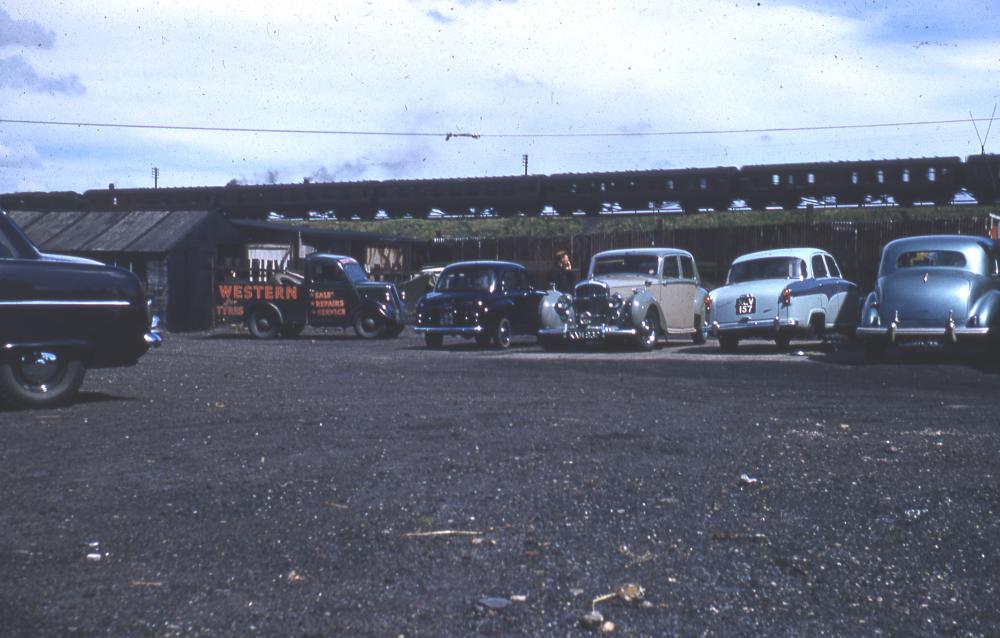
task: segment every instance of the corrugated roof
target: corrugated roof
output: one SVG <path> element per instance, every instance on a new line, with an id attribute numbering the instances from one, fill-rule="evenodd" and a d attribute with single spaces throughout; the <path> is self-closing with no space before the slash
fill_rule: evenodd
<path id="1" fill-rule="evenodd" d="M 179 243 L 197 226 L 216 213 L 205 211 L 99 211 L 86 212 L 72 211 L 62 212 L 8 211 L 9 215 L 42 250 L 58 252 L 109 252 L 160 253 L 167 252 Z"/>
<path id="2" fill-rule="evenodd" d="M 80 212 L 58 213 L 46 213 L 39 216 L 29 225 L 22 224 L 19 211 L 8 211 L 8 215 L 25 231 L 35 244 L 44 249 L 50 240 L 82 217 L 86 213 Z"/>

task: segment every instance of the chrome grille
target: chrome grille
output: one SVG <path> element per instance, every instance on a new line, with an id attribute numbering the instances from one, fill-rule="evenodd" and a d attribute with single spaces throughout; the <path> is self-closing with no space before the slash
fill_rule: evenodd
<path id="1" fill-rule="evenodd" d="M 587 312 L 591 318 L 591 323 L 605 323 L 608 310 L 609 291 L 606 285 L 599 283 L 582 283 L 575 288 L 574 301 L 574 311 L 577 317 L 581 317 Z"/>

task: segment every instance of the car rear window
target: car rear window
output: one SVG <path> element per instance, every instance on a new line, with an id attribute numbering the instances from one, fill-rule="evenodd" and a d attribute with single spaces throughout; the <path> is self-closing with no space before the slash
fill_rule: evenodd
<path id="1" fill-rule="evenodd" d="M 732 265 L 728 275 L 727 282 L 732 284 L 758 280 L 773 279 L 800 279 L 806 271 L 805 262 L 799 258 L 789 257 L 770 257 L 739 262 Z"/>
<path id="2" fill-rule="evenodd" d="M 967 262 L 964 254 L 957 251 L 913 251 L 900 254 L 896 263 L 897 268 L 926 267 L 954 267 L 961 268 L 966 266 Z"/>

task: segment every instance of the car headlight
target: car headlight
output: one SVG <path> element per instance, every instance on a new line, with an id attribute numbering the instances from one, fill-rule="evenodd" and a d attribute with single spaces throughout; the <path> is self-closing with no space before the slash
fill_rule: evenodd
<path id="1" fill-rule="evenodd" d="M 617 310 L 621 308 L 624 303 L 624 299 L 620 293 L 614 293 L 609 299 L 608 303 L 610 310 Z"/>
<path id="2" fill-rule="evenodd" d="M 563 295 L 555 303 L 554 307 L 558 315 L 564 320 L 567 318 L 569 310 L 572 306 L 572 301 L 567 295 Z"/>

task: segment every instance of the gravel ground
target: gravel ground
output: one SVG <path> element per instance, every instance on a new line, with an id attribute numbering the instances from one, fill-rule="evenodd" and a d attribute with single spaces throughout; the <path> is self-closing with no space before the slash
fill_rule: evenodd
<path id="1" fill-rule="evenodd" d="M 174 335 L 132 369 L 90 371 L 78 402 L 53 411 L 0 411 L 0 634 L 17 636 L 586 636 L 585 614 L 600 611 L 612 636 L 700 635 L 1000 635 L 1000 501 L 997 373 L 961 351 L 907 351 L 870 366 L 850 347 L 830 352 L 815 346 L 781 355 L 764 343 L 724 356 L 715 347 L 672 344 L 647 353 L 604 351 L 546 353 L 522 337 L 509 352 L 481 351 L 457 341 L 431 352 L 408 330 L 401 338 L 368 343 L 336 332 L 309 332 L 295 340 L 255 342 L 241 332 Z"/>

